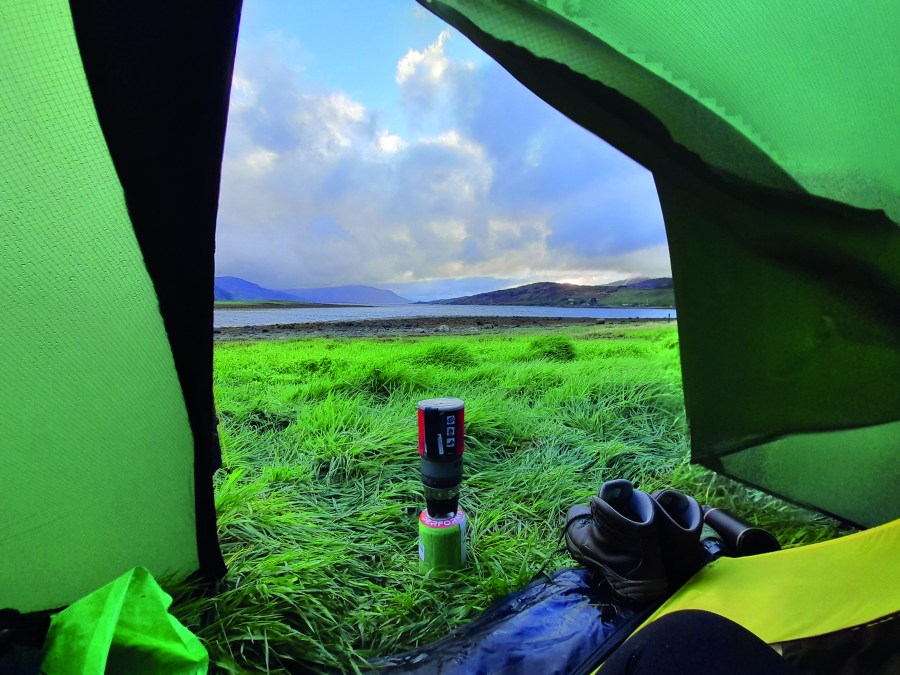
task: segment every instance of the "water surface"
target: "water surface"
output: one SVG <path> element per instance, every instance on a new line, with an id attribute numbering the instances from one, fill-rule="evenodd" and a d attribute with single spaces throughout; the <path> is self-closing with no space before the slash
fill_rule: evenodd
<path id="1" fill-rule="evenodd" d="M 408 304 L 402 305 L 363 307 L 231 309 L 214 309 L 214 327 L 249 326 L 336 321 L 430 317 L 563 317 L 586 318 L 676 318 L 675 309 L 664 309 L 639 307 L 629 308 L 611 308 L 514 306 L 445 305 Z"/>

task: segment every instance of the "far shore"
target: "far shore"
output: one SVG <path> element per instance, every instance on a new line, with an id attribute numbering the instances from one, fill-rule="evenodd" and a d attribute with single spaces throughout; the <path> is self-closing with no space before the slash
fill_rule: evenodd
<path id="1" fill-rule="evenodd" d="M 218 327 L 214 329 L 214 338 L 216 342 L 242 340 L 276 340 L 317 337 L 326 338 L 385 338 L 488 334 L 513 330 L 562 328 L 572 326 L 620 325 L 658 323 L 673 323 L 677 319 L 641 318 L 531 317 L 462 316 L 446 317 L 420 317 L 284 324 L 260 326 Z"/>
<path id="2" fill-rule="evenodd" d="M 311 303 L 299 301 L 285 301 L 274 300 L 270 301 L 214 301 L 214 309 L 219 310 L 240 310 L 263 309 L 292 309 L 296 308 L 305 309 L 332 308 L 352 308 L 369 307 L 372 305 L 352 304 L 343 304 Z"/>
<path id="3" fill-rule="evenodd" d="M 310 303 L 298 301 L 279 301 L 215 301 L 213 309 L 220 310 L 278 309 L 287 309 L 298 308 L 303 309 L 336 308 L 358 308 L 392 306 L 385 305 L 343 304 Z M 547 307 L 573 309 L 668 309 L 675 310 L 675 306 L 642 305 L 507 305 L 478 305 L 488 307 L 505 307 L 509 306 L 530 307 Z M 432 303 L 418 302 L 416 303 L 400 304 L 396 306 L 422 305 L 455 307 L 472 305 L 460 305 L 448 303 Z"/>

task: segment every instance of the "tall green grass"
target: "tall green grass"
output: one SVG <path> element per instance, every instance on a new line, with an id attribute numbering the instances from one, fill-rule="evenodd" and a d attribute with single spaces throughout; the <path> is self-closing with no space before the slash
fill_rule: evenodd
<path id="1" fill-rule="evenodd" d="M 675 327 L 657 325 L 580 327 L 563 330 L 481 336 L 367 340 L 306 339 L 216 345 L 215 386 L 224 464 L 215 479 L 220 541 L 230 573 L 214 594 L 184 585 L 175 588 L 174 613 L 203 639 L 218 670 L 234 672 L 357 670 L 370 658 L 419 646 L 470 620 L 495 599 L 526 584 L 549 558 L 552 566 L 575 565 L 566 555 L 555 553 L 566 509 L 574 503 L 585 503 L 603 481 L 626 476 L 646 491 L 669 485 L 696 495 L 702 502 L 723 505 L 770 528 L 787 547 L 836 536 L 832 523 L 690 467 Z M 423 505 L 416 447 L 416 401 L 439 396 L 460 396 L 466 403 L 466 470 L 461 502 L 469 517 L 467 570 L 439 580 L 418 572 L 417 516 Z"/>

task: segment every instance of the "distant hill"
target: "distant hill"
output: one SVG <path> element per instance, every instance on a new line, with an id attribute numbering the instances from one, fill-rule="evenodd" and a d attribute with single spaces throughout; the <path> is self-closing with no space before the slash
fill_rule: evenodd
<path id="1" fill-rule="evenodd" d="M 215 277 L 214 298 L 218 301 L 260 301 L 275 300 L 327 304 L 385 305 L 400 304 L 408 304 L 410 301 L 401 297 L 390 291 L 367 286 L 347 286 L 328 288 L 274 290 L 262 287 L 256 284 L 237 277 L 223 276 Z"/>
<path id="2" fill-rule="evenodd" d="M 367 286 L 360 286 L 344 286 L 329 288 L 295 289 L 288 289 L 283 291 L 307 302 L 324 303 L 378 305 L 411 304 L 409 300 L 398 295 L 391 291 Z"/>
<path id="3" fill-rule="evenodd" d="M 430 304 L 475 305 L 525 305 L 548 306 L 635 306 L 674 307 L 674 292 L 671 278 L 663 278 L 651 279 L 641 278 L 607 285 L 589 286 L 548 282 L 542 282 L 470 296 L 434 301 Z"/>
<path id="4" fill-rule="evenodd" d="M 248 301 L 271 300 L 290 300 L 295 301 L 300 300 L 288 292 L 269 289 L 237 277 L 224 276 L 214 278 L 214 299 L 222 301 Z"/>

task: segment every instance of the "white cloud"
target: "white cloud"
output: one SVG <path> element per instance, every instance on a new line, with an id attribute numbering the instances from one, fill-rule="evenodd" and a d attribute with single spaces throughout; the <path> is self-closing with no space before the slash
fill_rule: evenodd
<path id="1" fill-rule="evenodd" d="M 262 148 L 257 148 L 243 156 L 241 162 L 251 171 L 255 173 L 266 173 L 272 170 L 277 160 L 278 156 L 276 152 Z"/>
<path id="2" fill-rule="evenodd" d="M 235 73 L 232 82 L 229 108 L 232 114 L 239 113 L 248 108 L 253 108 L 256 104 L 257 91 L 252 82 L 246 77 L 239 73 Z"/>
<path id="3" fill-rule="evenodd" d="M 448 29 L 442 31 L 435 42 L 422 51 L 411 49 L 398 61 L 395 78 L 396 84 L 403 85 L 417 76 L 421 81 L 429 82 L 438 86 L 449 69 L 450 61 L 444 52 L 444 42 L 450 38 L 451 33 Z"/>
<path id="4" fill-rule="evenodd" d="M 377 140 L 378 146 L 381 151 L 385 153 L 392 154 L 400 151 L 409 144 L 398 135 L 389 133 L 387 130 L 382 130 L 378 135 Z"/>
<path id="5" fill-rule="evenodd" d="M 445 44 L 453 35 L 450 29 L 446 29 L 440 33 L 435 42 L 423 50 L 409 49 L 396 65 L 395 82 L 400 88 L 402 99 L 417 114 L 422 112 L 437 113 L 439 118 L 451 113 L 464 89 L 465 82 L 475 71 L 476 65 L 471 61 L 452 60 L 445 54 Z"/>
<path id="6" fill-rule="evenodd" d="M 443 146 L 471 155 L 475 158 L 482 159 L 485 157 L 485 152 L 483 147 L 476 143 L 470 140 L 465 138 L 456 130 L 451 129 L 433 137 L 422 137 L 421 143 Z"/>
<path id="7" fill-rule="evenodd" d="M 271 288 L 309 287 L 361 283 L 376 285 L 452 277 L 462 289 L 473 277 L 498 279 L 498 286 L 546 280 L 667 274 L 668 254 L 661 237 L 652 178 L 614 158 L 610 150 L 546 109 L 529 94 L 523 97 L 497 65 L 475 66 L 448 58 L 443 49 L 451 33 L 445 31 L 424 51 L 409 50 L 398 63 L 394 86 L 423 126 L 403 134 L 387 129 L 379 113 L 345 93 L 313 85 L 274 52 L 239 51 L 224 160 L 216 259 L 217 273 L 237 275 Z"/>
<path id="8" fill-rule="evenodd" d="M 415 178 L 418 185 L 427 188 L 432 198 L 446 204 L 464 205 L 482 201 L 488 196 L 493 180 L 493 167 L 491 161 L 484 148 L 477 143 L 462 136 L 458 131 L 450 130 L 436 136 L 420 138 L 410 153 L 414 162 L 420 165 L 410 177 Z"/>
<path id="9" fill-rule="evenodd" d="M 341 91 L 323 94 L 302 94 L 298 99 L 291 123 L 295 131 L 299 131 L 307 146 L 323 157 L 332 156 L 353 147 L 354 142 L 367 142 L 369 132 L 367 128 L 368 121 L 365 107 Z"/>
<path id="10" fill-rule="evenodd" d="M 445 249 L 450 245 L 455 251 L 457 246 L 464 241 L 468 234 L 466 221 L 456 218 L 428 222 L 427 227 L 432 236 L 440 242 L 440 246 Z"/>

